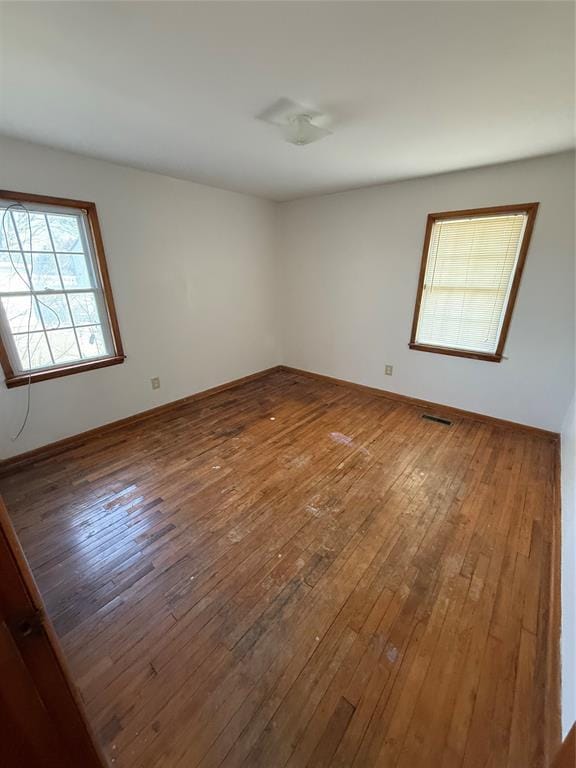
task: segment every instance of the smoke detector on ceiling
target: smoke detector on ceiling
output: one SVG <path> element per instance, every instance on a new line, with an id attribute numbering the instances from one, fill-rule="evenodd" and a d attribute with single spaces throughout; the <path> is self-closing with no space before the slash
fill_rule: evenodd
<path id="1" fill-rule="evenodd" d="M 327 116 L 318 111 L 284 98 L 276 102 L 256 117 L 261 120 L 280 128 L 286 141 L 292 144 L 301 146 L 309 144 L 330 135 L 331 131 L 325 126 L 328 121 Z"/>

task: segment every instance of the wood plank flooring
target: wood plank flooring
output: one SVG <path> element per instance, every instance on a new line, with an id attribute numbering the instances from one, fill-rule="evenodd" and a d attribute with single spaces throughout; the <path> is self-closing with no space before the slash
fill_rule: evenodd
<path id="1" fill-rule="evenodd" d="M 112 766 L 126 768 L 370 768 L 457 768 L 544 768 L 544 695 L 556 444 L 546 438 L 462 418 L 447 426 L 421 419 L 421 409 L 282 371 L 93 439 L 2 479 L 0 486 L 91 718 Z"/>

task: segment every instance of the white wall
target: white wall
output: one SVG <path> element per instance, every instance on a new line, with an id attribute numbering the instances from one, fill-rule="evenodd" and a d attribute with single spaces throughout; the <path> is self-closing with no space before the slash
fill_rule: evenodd
<path id="1" fill-rule="evenodd" d="M 127 361 L 122 365 L 33 385 L 30 423 L 19 442 L 11 442 L 25 409 L 25 388 L 8 390 L 0 384 L 0 457 L 13 455 L 276 364 L 280 362 L 401 393 L 559 431 L 573 390 L 574 327 L 573 234 L 574 206 L 574 155 L 569 153 L 516 163 L 387 185 L 277 205 L 253 198 L 0 137 L 1 188 L 92 200 L 97 203 Z M 509 359 L 499 364 L 428 354 L 407 349 L 427 212 L 535 200 L 541 204 L 506 348 Z M 153 392 L 148 379 L 161 376 L 162 389 Z M 384 377 L 384 363 L 394 364 L 394 376 Z"/>
<path id="2" fill-rule="evenodd" d="M 18 442 L 11 441 L 25 410 L 26 388 L 7 389 L 0 384 L 0 457 L 7 457 L 277 364 L 279 359 L 273 324 L 274 204 L 251 197 L 152 174 L 0 137 L 0 187 L 4 189 L 96 201 L 125 352 L 125 364 L 31 385 L 32 404 L 29 424 Z M 161 376 L 161 390 L 151 390 L 150 377 Z"/>
<path id="3" fill-rule="evenodd" d="M 562 551 L 561 555 L 562 617 L 561 644 L 562 678 L 562 727 L 564 737 L 576 719 L 576 395 L 566 416 L 562 431 L 561 446 L 562 492 Z"/>
<path id="4" fill-rule="evenodd" d="M 536 159 L 280 204 L 279 218 L 279 282 L 282 305 L 283 360 L 286 364 L 336 377 L 543 428 L 559 431 L 573 391 L 574 332 L 574 153 L 565 153 Z M 536 201 L 541 202 L 505 351 L 508 359 L 499 364 L 413 351 L 408 348 L 426 218 L 428 212 Z M 394 365 L 393 377 L 383 375 L 385 362 Z"/>

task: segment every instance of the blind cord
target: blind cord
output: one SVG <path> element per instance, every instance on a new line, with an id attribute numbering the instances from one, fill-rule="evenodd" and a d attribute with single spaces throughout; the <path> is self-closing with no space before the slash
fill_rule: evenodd
<path id="1" fill-rule="evenodd" d="M 13 271 L 21 280 L 30 294 L 30 301 L 27 325 L 27 352 L 29 376 L 28 377 L 26 413 L 22 424 L 16 435 L 11 437 L 11 441 L 16 441 L 22 433 L 27 423 L 30 411 L 31 401 L 32 366 L 31 353 L 31 325 L 34 303 L 36 301 L 38 316 L 45 331 L 44 322 L 41 318 L 41 310 L 38 305 L 47 310 L 56 318 L 56 324 L 50 326 L 57 331 L 61 324 L 60 316 L 53 308 L 34 293 L 33 281 L 34 267 L 34 252 L 32 248 L 33 236 L 30 211 L 23 203 L 17 202 L 9 205 L 5 208 L 2 219 L 2 229 L 6 242 L 7 250 Z M 27 269 L 25 253 L 20 233 L 13 214 L 13 209 L 17 209 L 25 212 L 27 218 L 30 261 L 30 269 Z M 15 264 L 6 225 L 6 216 L 10 215 L 15 236 L 18 242 L 19 249 L 26 275 L 23 275 L 19 268 Z"/>
<path id="2" fill-rule="evenodd" d="M 11 265 L 14 271 L 24 283 L 30 292 L 30 300 L 27 324 L 27 352 L 29 372 L 27 388 L 26 411 L 21 425 L 17 433 L 11 437 L 11 441 L 15 442 L 19 439 L 25 428 L 29 418 L 31 406 L 31 389 L 32 377 L 30 333 L 33 303 L 34 299 L 32 291 L 32 278 L 34 267 L 34 260 L 32 248 L 32 230 L 30 213 L 27 207 L 21 203 L 12 203 L 4 211 L 2 219 L 2 228 Z M 13 220 L 12 211 L 15 208 L 25 211 L 27 218 L 29 241 L 30 265 L 29 282 L 20 272 L 14 262 L 10 245 L 6 224 L 6 218 L 9 213 Z M 22 253 L 22 257 L 25 265 L 25 257 Z M 16 232 L 16 228 L 13 221 L 13 226 Z"/>

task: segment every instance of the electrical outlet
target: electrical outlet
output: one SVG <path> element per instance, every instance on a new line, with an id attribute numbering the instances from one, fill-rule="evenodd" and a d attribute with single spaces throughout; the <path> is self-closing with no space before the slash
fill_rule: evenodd
<path id="1" fill-rule="evenodd" d="M 152 389 L 159 389 L 160 387 L 160 379 L 159 377 L 150 378 Z"/>
<path id="2" fill-rule="evenodd" d="M 385 365 L 385 375 L 386 375 L 390 376 L 393 375 L 393 366 L 391 365 Z"/>

